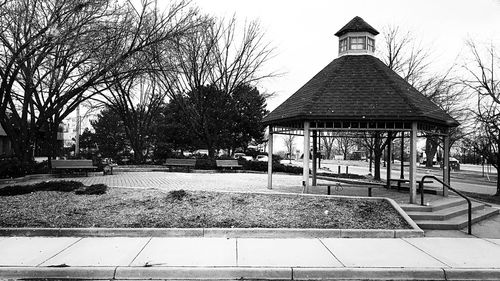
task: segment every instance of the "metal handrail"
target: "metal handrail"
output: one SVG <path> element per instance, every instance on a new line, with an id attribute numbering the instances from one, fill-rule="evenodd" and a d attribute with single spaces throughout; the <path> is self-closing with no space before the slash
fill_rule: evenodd
<path id="1" fill-rule="evenodd" d="M 472 213 L 472 205 L 471 200 L 460 192 L 454 189 L 448 184 L 445 183 L 441 180 L 435 176 L 431 175 L 425 175 L 421 180 L 419 183 L 419 188 L 421 195 L 421 205 L 424 206 L 424 188 L 423 190 L 424 180 L 427 178 L 431 178 L 437 181 L 443 185 L 444 186 L 448 187 L 448 189 L 454 192 L 466 200 L 468 204 L 468 234 L 471 235 Z"/>

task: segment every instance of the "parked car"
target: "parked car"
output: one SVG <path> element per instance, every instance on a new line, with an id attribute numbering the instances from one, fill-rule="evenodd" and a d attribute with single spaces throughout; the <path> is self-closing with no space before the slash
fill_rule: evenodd
<path id="1" fill-rule="evenodd" d="M 252 161 L 253 159 L 253 157 L 251 156 L 249 156 L 244 153 L 235 153 L 234 156 L 235 160 L 236 159 L 242 158 L 248 161 Z"/>
<path id="2" fill-rule="evenodd" d="M 460 169 L 460 164 L 458 159 L 451 157 L 450 156 L 449 161 L 450 169 L 452 170 L 459 171 Z M 442 169 L 442 164 L 441 167 Z"/>
<path id="3" fill-rule="evenodd" d="M 259 161 L 264 162 L 268 162 L 268 158 L 269 160 L 268 156 L 264 155 L 257 155 L 256 160 Z"/>

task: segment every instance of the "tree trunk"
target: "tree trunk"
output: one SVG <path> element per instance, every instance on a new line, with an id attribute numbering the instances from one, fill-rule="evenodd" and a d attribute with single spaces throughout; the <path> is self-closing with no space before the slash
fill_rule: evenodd
<path id="1" fill-rule="evenodd" d="M 381 139 L 379 135 L 378 134 L 375 136 L 374 143 L 374 162 L 375 160 L 374 167 L 374 179 L 377 180 L 381 180 L 380 165 L 381 160 L 383 155 L 383 149 L 381 146 Z"/>
<path id="2" fill-rule="evenodd" d="M 137 163 L 135 164 L 139 164 L 143 163 L 144 160 L 143 153 L 144 144 L 140 136 L 135 136 L 131 142 L 132 149 L 134 150 L 134 161 Z"/>
<path id="3" fill-rule="evenodd" d="M 497 169 L 497 190 L 495 196 L 500 196 L 500 165 L 498 165 L 496 171 Z M 500 160 L 499 158 L 498 160 Z"/>
<path id="4" fill-rule="evenodd" d="M 498 150 L 497 151 L 496 163 L 495 167 L 497 171 L 497 190 L 495 196 L 500 196 L 500 143 L 497 143 Z"/>
<path id="5" fill-rule="evenodd" d="M 434 136 L 430 136 L 426 138 L 426 144 L 425 148 L 426 158 L 426 167 L 433 167 L 433 160 L 435 155 L 436 155 L 438 147 L 438 141 L 436 137 Z"/>
<path id="6" fill-rule="evenodd" d="M 370 174 L 372 172 L 373 156 L 373 148 L 370 148 L 369 151 L 370 151 L 369 158 L 369 170 Z"/>

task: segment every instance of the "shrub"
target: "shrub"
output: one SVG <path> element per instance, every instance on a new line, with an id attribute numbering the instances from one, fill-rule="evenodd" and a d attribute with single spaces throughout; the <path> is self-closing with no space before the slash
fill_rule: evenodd
<path id="1" fill-rule="evenodd" d="M 52 191 L 69 192 L 73 191 L 84 186 L 84 184 L 78 181 L 46 181 L 35 184 L 35 190 L 38 191 Z"/>
<path id="2" fill-rule="evenodd" d="M 268 170 L 268 164 L 267 162 L 255 161 L 247 161 L 243 159 L 239 161 L 239 164 L 243 166 L 243 169 L 247 170 L 258 171 L 264 171 L 264 172 Z M 278 163 L 279 159 L 275 161 L 273 158 L 273 172 L 281 172 L 293 174 L 301 174 L 303 170 L 301 167 L 289 166 Z"/>
<path id="3" fill-rule="evenodd" d="M 229 155 L 225 154 L 222 155 L 218 157 L 217 158 L 217 159 L 222 160 L 234 160 L 234 158 Z"/>
<path id="4" fill-rule="evenodd" d="M 5 158 L 0 160 L 0 178 L 10 178 L 21 177 L 25 175 L 26 171 L 23 167 L 20 161 L 16 158 Z"/>
<path id="5" fill-rule="evenodd" d="M 209 159 L 197 159 L 196 162 L 195 167 L 196 169 L 207 170 L 211 170 L 216 169 L 216 164 L 215 160 Z"/>
<path id="6" fill-rule="evenodd" d="M 1 189 L 0 190 L 0 196 L 13 196 L 31 193 L 35 191 L 35 186 L 33 185 L 17 185 L 12 186 L 7 186 Z"/>
<path id="7" fill-rule="evenodd" d="M 81 182 L 73 181 L 46 181 L 35 184 L 27 185 L 19 185 L 7 186 L 1 189 L 0 190 L 0 196 L 12 196 L 26 194 L 31 193 L 37 191 L 52 191 L 67 192 L 71 192 L 75 190 L 84 186 Z"/>
<path id="8" fill-rule="evenodd" d="M 82 195 L 100 195 L 105 194 L 108 188 L 108 186 L 104 184 L 95 184 L 86 187 L 75 190 L 75 194 Z"/>
<path id="9" fill-rule="evenodd" d="M 178 201 L 183 200 L 184 197 L 187 196 L 187 192 L 186 191 L 181 189 L 182 190 L 178 190 L 170 191 L 167 196 L 168 199 L 176 200 Z"/>

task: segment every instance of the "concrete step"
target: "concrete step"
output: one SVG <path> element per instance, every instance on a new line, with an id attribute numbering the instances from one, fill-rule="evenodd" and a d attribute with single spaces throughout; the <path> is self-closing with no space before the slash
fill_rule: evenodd
<path id="1" fill-rule="evenodd" d="M 468 218 L 467 213 L 461 215 L 444 220 L 414 220 L 420 228 L 424 229 L 447 230 L 458 230 L 463 228 L 467 226 Z M 485 208 L 477 210 L 472 213 L 472 224 L 498 214 L 500 210 L 495 208 L 487 207 L 483 207 Z"/>
<path id="2" fill-rule="evenodd" d="M 461 204 L 466 204 L 466 200 L 460 197 L 449 197 L 438 201 L 433 202 L 432 201 L 430 205 L 424 206 L 413 204 L 402 204 L 401 206 L 404 211 L 409 212 L 433 212 L 453 207 L 463 205 Z"/>
<path id="3" fill-rule="evenodd" d="M 454 217 L 459 216 L 463 214 L 467 214 L 468 210 L 468 205 L 465 203 L 460 205 L 432 212 L 424 211 L 408 211 L 407 214 L 414 220 L 441 220 L 439 221 L 450 219 Z M 479 203 L 475 202 L 472 202 L 472 212 L 484 209 L 484 204 Z"/>

